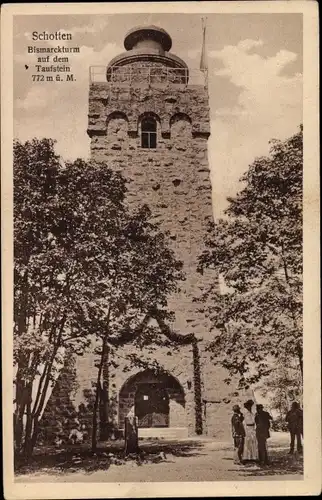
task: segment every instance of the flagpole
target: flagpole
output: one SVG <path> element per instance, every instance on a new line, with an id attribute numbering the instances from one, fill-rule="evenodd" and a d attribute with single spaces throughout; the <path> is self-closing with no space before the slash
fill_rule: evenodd
<path id="1" fill-rule="evenodd" d="M 202 30 L 202 45 L 201 54 L 200 65 L 200 69 L 204 74 L 204 78 L 206 87 L 208 87 L 208 70 L 207 66 L 206 47 L 206 23 L 207 17 L 203 17 L 201 18 Z"/>

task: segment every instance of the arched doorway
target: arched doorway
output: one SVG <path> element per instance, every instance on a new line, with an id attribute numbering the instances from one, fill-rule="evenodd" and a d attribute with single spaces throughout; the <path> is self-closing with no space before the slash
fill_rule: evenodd
<path id="1" fill-rule="evenodd" d="M 163 384 L 143 383 L 138 385 L 135 396 L 135 413 L 138 418 L 138 425 L 143 428 L 148 427 L 169 427 L 169 396 L 167 391 Z"/>
<path id="2" fill-rule="evenodd" d="M 181 427 L 186 427 L 185 400 L 184 390 L 178 380 L 171 375 L 167 373 L 156 374 L 150 370 L 145 370 L 129 378 L 122 387 L 119 393 L 119 427 L 124 429 L 124 420 L 129 411 L 133 408 L 138 419 L 139 428 L 143 429 L 152 428 Z"/>

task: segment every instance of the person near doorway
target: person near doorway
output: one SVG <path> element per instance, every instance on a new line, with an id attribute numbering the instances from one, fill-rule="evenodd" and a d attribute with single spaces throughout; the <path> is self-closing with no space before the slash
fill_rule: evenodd
<path id="1" fill-rule="evenodd" d="M 268 458 L 267 445 L 267 439 L 271 436 L 269 431 L 270 427 L 270 422 L 272 419 L 271 415 L 263 409 L 263 404 L 259 404 L 255 406 L 257 411 L 255 416 L 256 430 L 256 435 L 258 446 L 258 455 L 259 463 L 266 466 L 269 462 Z"/>
<path id="2" fill-rule="evenodd" d="M 256 434 L 255 429 L 255 417 L 252 410 L 254 403 L 252 400 L 248 400 L 244 405 L 246 411 L 244 415 L 245 435 L 245 439 L 243 461 L 256 461 L 258 458 L 258 450 Z"/>
<path id="3" fill-rule="evenodd" d="M 134 407 L 132 407 L 128 413 L 125 419 L 125 456 L 132 454 L 138 454 L 139 450 L 138 439 L 138 418 L 136 417 Z"/>
<path id="4" fill-rule="evenodd" d="M 287 414 L 285 419 L 288 424 L 290 435 L 290 449 L 289 454 L 294 454 L 295 437 L 297 441 L 297 452 L 302 454 L 302 447 L 301 436 L 303 436 L 303 412 L 298 402 L 293 402 L 290 409 Z"/>
<path id="5" fill-rule="evenodd" d="M 233 414 L 231 420 L 232 431 L 232 435 L 234 442 L 234 462 L 237 464 L 242 464 L 242 460 L 243 456 L 245 435 L 245 429 L 243 423 L 244 417 L 240 409 L 239 405 L 233 405 Z"/>

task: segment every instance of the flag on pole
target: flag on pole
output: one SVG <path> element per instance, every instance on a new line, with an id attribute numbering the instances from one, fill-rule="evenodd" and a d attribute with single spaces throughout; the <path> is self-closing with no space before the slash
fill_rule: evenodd
<path id="1" fill-rule="evenodd" d="M 207 66 L 206 49 L 205 45 L 206 39 L 206 18 L 202 18 L 202 46 L 200 64 L 200 70 L 203 71 L 207 70 Z"/>

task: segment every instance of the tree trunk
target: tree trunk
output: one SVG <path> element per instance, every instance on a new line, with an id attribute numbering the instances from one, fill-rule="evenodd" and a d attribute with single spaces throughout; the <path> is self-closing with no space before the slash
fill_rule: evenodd
<path id="1" fill-rule="evenodd" d="M 101 380 L 97 379 L 96 386 L 96 391 L 94 405 L 93 409 L 92 428 L 92 452 L 95 453 L 97 448 L 97 430 L 98 426 L 97 417 L 99 403 L 100 385 L 100 381 Z"/>
<path id="2" fill-rule="evenodd" d="M 30 458 L 32 454 L 37 441 L 39 426 L 39 418 L 42 412 L 44 406 L 49 385 L 51 378 L 51 374 L 52 368 L 58 349 L 59 348 L 55 348 L 50 361 L 46 363 L 41 379 L 42 379 L 42 384 L 39 383 L 35 400 L 35 404 L 33 409 L 31 412 L 32 394 L 32 385 L 30 385 L 30 393 L 28 403 L 28 408 L 26 429 L 24 447 L 24 454 L 26 458 Z"/>
<path id="3" fill-rule="evenodd" d="M 26 404 L 25 395 L 25 382 L 21 373 L 28 364 L 28 360 L 24 354 L 20 353 L 19 355 L 16 379 L 16 408 L 15 417 L 14 438 L 16 451 L 20 453 L 22 449 L 23 433 L 23 418 Z M 28 292 L 28 271 L 27 264 L 29 260 L 27 254 L 25 255 L 26 261 L 26 270 L 21 283 L 21 300 L 20 307 L 16 311 L 16 301 L 15 304 L 15 309 L 14 314 L 16 329 L 16 334 L 19 336 L 26 332 L 27 328 L 27 316 Z"/>
<path id="4" fill-rule="evenodd" d="M 42 413 L 44 406 L 49 385 L 51 380 L 52 370 L 59 348 L 61 345 L 61 338 L 66 320 L 67 315 L 65 313 L 62 318 L 56 342 L 53 346 L 53 351 L 49 361 L 46 361 L 42 375 L 39 383 L 32 414 L 36 421 L 38 422 L 39 418 Z"/>
<path id="5" fill-rule="evenodd" d="M 97 428 L 98 426 L 97 417 L 99 405 L 101 388 L 101 381 L 103 368 L 105 360 L 106 351 L 107 345 L 107 340 L 105 336 L 102 345 L 102 351 L 98 371 L 96 385 L 96 391 L 94 405 L 93 409 L 92 428 L 92 452 L 95 453 L 97 448 Z"/>
<path id="6" fill-rule="evenodd" d="M 20 453 L 22 448 L 23 432 L 23 418 L 25 410 L 25 405 L 24 398 L 23 394 L 25 390 L 21 387 L 20 389 L 21 393 L 16 399 L 16 411 L 14 417 L 14 437 L 15 447 L 16 453 Z"/>
<path id="7" fill-rule="evenodd" d="M 195 338 L 192 344 L 193 354 L 194 383 L 194 387 L 195 409 L 195 429 L 197 435 L 201 435 L 203 432 L 202 406 L 201 387 L 201 381 L 200 360 L 199 351 L 197 341 Z"/>
<path id="8" fill-rule="evenodd" d="M 15 413 L 14 426 L 14 433 L 15 449 L 16 453 L 20 453 L 22 448 L 23 428 L 23 413 L 24 415 L 23 407 L 21 407 L 21 411 L 19 411 L 16 415 Z"/>
<path id="9" fill-rule="evenodd" d="M 37 441 L 39 429 L 39 420 L 37 416 L 34 417 L 33 426 L 33 431 L 28 452 L 28 456 L 29 458 L 32 454 Z"/>
<path id="10" fill-rule="evenodd" d="M 106 347 L 105 360 L 103 365 L 102 374 L 103 381 L 102 383 L 100 415 L 100 420 L 101 424 L 100 431 L 100 440 L 108 440 L 110 436 L 109 419 L 109 358 L 109 349 L 107 345 Z"/>
<path id="11" fill-rule="evenodd" d="M 23 419 L 25 412 L 26 405 L 28 401 L 27 394 L 27 390 L 26 383 L 24 379 L 23 374 L 28 362 L 28 358 L 24 355 L 20 353 L 18 364 L 15 382 L 16 387 L 15 396 L 15 405 L 16 403 L 15 414 L 14 439 L 16 452 L 20 453 L 22 449 L 23 445 L 23 438 L 24 428 Z"/>
<path id="12" fill-rule="evenodd" d="M 301 374 L 302 381 L 303 383 L 303 351 L 302 346 L 298 344 L 297 349 L 298 357 L 299 361 L 299 365 Z"/>
<path id="13" fill-rule="evenodd" d="M 28 398 L 26 406 L 26 421 L 25 432 L 23 448 L 23 452 L 26 457 L 28 455 L 27 451 L 29 448 L 31 438 L 33 422 L 31 409 L 32 389 L 32 384 L 29 384 L 27 388 L 25 389 L 28 391 L 27 398 Z"/>

